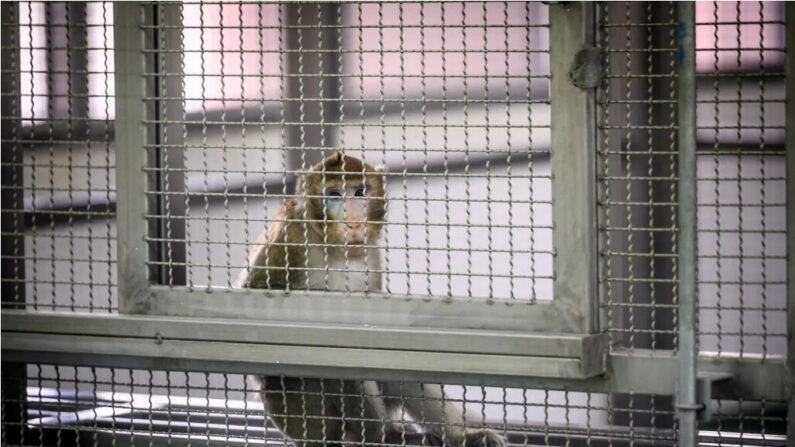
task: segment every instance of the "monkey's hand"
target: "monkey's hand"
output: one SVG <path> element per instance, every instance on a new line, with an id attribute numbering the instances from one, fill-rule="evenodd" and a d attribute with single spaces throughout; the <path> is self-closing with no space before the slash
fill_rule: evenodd
<path id="1" fill-rule="evenodd" d="M 489 429 L 484 429 L 482 430 L 472 431 L 465 433 L 464 447 L 505 447 L 505 441 L 501 435 Z"/>
<path id="2" fill-rule="evenodd" d="M 438 434 L 426 432 L 424 435 L 424 445 L 440 447 L 505 447 L 505 441 L 501 435 L 489 429 L 480 430 L 467 432 L 464 436 L 463 442 L 459 443 L 448 439 L 444 439 Z"/>

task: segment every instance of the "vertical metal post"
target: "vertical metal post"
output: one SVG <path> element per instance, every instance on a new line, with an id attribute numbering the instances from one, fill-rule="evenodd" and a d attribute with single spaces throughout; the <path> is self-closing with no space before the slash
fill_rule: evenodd
<path id="1" fill-rule="evenodd" d="M 550 50 L 551 138 L 552 142 L 551 165 L 553 176 L 553 208 L 555 260 L 554 301 L 564 315 L 571 316 L 571 330 L 586 333 L 598 332 L 598 298 L 596 214 L 596 149 L 595 88 L 581 88 L 570 82 L 569 73 L 578 52 L 594 45 L 595 35 L 594 4 L 585 2 L 550 4 Z M 594 62 L 599 65 L 598 57 Z"/>
<path id="2" fill-rule="evenodd" d="M 21 144 L 16 141 L 20 133 L 20 103 L 19 4 L 14 2 L 3 2 L 0 12 L 0 20 L 5 24 L 2 28 L 2 109 L 0 113 L 2 124 L 2 170 L 0 177 L 2 184 L 2 240 L 0 244 L 2 251 L 2 282 L 0 294 L 4 309 L 24 308 L 25 298 L 25 272 L 23 180 L 23 164 Z M 26 365 L 21 363 L 4 362 L 2 366 L 2 376 L 0 381 L 3 406 L 2 436 L 3 444 L 21 444 L 25 437 L 26 389 Z"/>
<path id="3" fill-rule="evenodd" d="M 788 2 L 786 6 L 786 102 L 785 106 L 786 152 L 786 193 L 787 209 L 786 213 L 787 231 L 787 361 L 789 372 L 790 394 L 789 399 L 787 435 L 789 440 L 795 439 L 795 398 L 791 395 L 795 387 L 795 234 L 789 230 L 795 226 L 795 129 L 795 85 L 795 29 L 795 3 Z"/>
<path id="4" fill-rule="evenodd" d="M 147 185 L 144 169 L 146 158 L 145 149 L 146 135 L 143 123 L 144 113 L 143 97 L 144 91 L 143 71 L 144 67 L 142 23 L 142 6 L 137 2 L 114 3 L 114 37 L 116 101 L 115 146 L 117 170 L 118 277 L 119 310 L 123 313 L 146 313 L 149 308 L 149 284 L 146 266 L 147 250 L 145 239 L 147 226 L 145 217 L 146 201 L 144 194 Z"/>
<path id="5" fill-rule="evenodd" d="M 696 363 L 697 357 L 696 310 L 696 264 L 697 260 L 696 207 L 696 88 L 695 65 L 695 9 L 693 3 L 677 3 L 678 27 L 678 141 L 679 166 L 678 199 L 679 233 L 678 305 L 679 339 L 678 353 L 679 363 L 676 407 L 679 420 L 679 446 L 696 446 L 698 428 L 696 416 L 699 409 L 696 396 Z"/>
<path id="6" fill-rule="evenodd" d="M 18 26 L 7 25 L 2 28 L 2 59 L 3 63 L 2 82 L 2 152 L 2 173 L 0 177 L 2 184 L 2 206 L 4 213 L 2 220 L 2 276 L 2 298 L 5 308 L 16 308 L 18 303 L 25 303 L 25 286 L 24 282 L 25 268 L 23 196 L 24 196 L 22 146 L 17 140 L 20 135 L 21 98 L 20 93 L 19 39 Z M 18 4 L 14 3 L 2 4 L 2 22 L 7 23 L 18 23 Z"/>

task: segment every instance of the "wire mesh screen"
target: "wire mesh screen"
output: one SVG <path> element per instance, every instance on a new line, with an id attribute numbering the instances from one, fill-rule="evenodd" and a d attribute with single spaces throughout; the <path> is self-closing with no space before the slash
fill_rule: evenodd
<path id="1" fill-rule="evenodd" d="M 714 417 L 704 428 L 700 433 L 701 442 L 705 445 L 725 444 L 766 445 L 787 445 L 786 428 L 788 416 L 786 402 L 763 400 L 741 400 L 713 400 L 710 404 L 714 412 Z"/>
<path id="2" fill-rule="evenodd" d="M 696 35 L 698 148 L 699 338 L 701 354 L 781 356 L 786 350 L 786 259 L 784 113 L 784 5 L 779 3 L 726 3 L 698 3 Z M 600 93 L 600 122 L 602 282 L 602 303 L 614 349 L 676 349 L 677 206 L 676 89 L 676 40 L 674 4 L 663 3 L 602 3 L 600 10 L 600 34 L 606 78 Z M 721 400 L 710 403 L 715 416 L 703 425 L 698 438 L 705 446 L 730 442 L 767 444 L 786 443 L 786 409 L 777 403 Z M 630 397 L 618 395 L 614 398 L 623 403 Z"/>
<path id="3" fill-rule="evenodd" d="M 199 372 L 116 369 L 31 364 L 26 366 L 27 378 L 23 396 L 3 394 L 3 432 L 21 438 L 21 443 L 75 445 L 285 445 L 285 439 L 264 412 L 259 390 L 250 376 Z M 462 406 L 467 430 L 479 430 L 486 427 L 504 436 L 509 445 L 629 445 L 675 445 L 675 434 L 671 429 L 648 428 L 648 424 L 673 419 L 672 407 L 654 405 L 656 396 L 633 395 L 626 405 L 616 406 L 609 395 L 556 390 L 444 385 L 446 403 Z M 367 445 L 428 445 L 420 433 L 431 430 L 434 424 L 419 417 L 413 419 L 401 405 L 395 412 L 370 419 L 362 416 L 361 401 L 374 396 L 367 393 L 349 394 L 344 381 L 332 379 L 290 378 L 301 383 L 288 394 L 277 396 L 269 405 L 286 399 L 298 405 L 281 407 L 282 413 L 271 411 L 271 417 L 284 418 L 294 438 L 312 445 L 324 445 L 323 432 L 330 436 L 332 428 L 339 425 L 366 423 L 397 430 L 398 438 L 371 441 Z M 399 383 L 396 393 L 384 395 L 398 403 L 419 398 L 410 391 L 414 383 Z M 9 415 L 10 411 L 21 411 L 25 416 Z"/>
<path id="4" fill-rule="evenodd" d="M 676 13 L 674 3 L 606 3 L 601 4 L 599 45 L 603 48 L 605 79 L 599 92 L 600 114 L 600 184 L 601 237 L 603 260 L 601 272 L 602 292 L 601 304 L 605 309 L 607 328 L 615 345 L 628 348 L 673 349 L 676 344 L 676 301 L 677 254 L 676 223 L 677 174 L 676 121 Z"/>
<path id="5" fill-rule="evenodd" d="M 145 5 L 153 20 L 145 27 L 148 89 L 149 163 L 150 278 L 157 283 L 203 288 L 236 286 L 239 276 L 253 274 L 246 253 L 262 249 L 253 242 L 268 228 L 287 228 L 284 238 L 269 240 L 261 287 L 380 292 L 405 295 L 529 301 L 552 298 L 551 176 L 549 170 L 549 70 L 547 5 L 535 3 L 467 3 L 422 4 L 223 4 Z M 362 219 L 335 215 L 335 203 L 347 188 L 312 191 L 308 178 L 315 172 L 325 185 L 331 184 L 331 168 L 319 162 L 336 151 L 365 163 L 358 175 L 367 174 L 363 195 L 371 205 L 382 182 L 385 192 L 385 217 L 377 222 L 367 213 L 363 247 L 347 247 L 362 242 L 333 236 L 332 222 L 345 222 L 348 232 Z M 314 258 L 325 259 L 324 268 L 314 265 Z"/>
<path id="6" fill-rule="evenodd" d="M 540 3 L 437 3 L 256 4 L 244 3 L 143 3 L 142 8 L 146 149 L 148 266 L 151 283 L 196 289 L 251 286 L 252 275 L 263 274 L 259 287 L 379 292 L 393 295 L 532 302 L 553 299 L 552 198 L 548 6 Z M 2 6 L 2 301 L 3 309 L 116 312 L 116 264 L 113 24 L 112 3 L 5 2 Z M 697 4 L 699 337 L 701 357 L 779 360 L 786 354 L 786 294 L 784 5 L 779 3 L 722 2 Z M 294 439 L 323 445 L 330 427 L 397 427 L 398 437 L 381 437 L 367 445 L 432 444 L 423 434 L 442 424 L 407 410 L 412 400 L 429 409 L 439 401 L 411 393 L 419 384 L 407 381 L 373 387 L 352 380 L 273 376 L 294 384 L 290 391 L 273 395 L 267 412 L 256 384 L 245 375 L 216 373 L 3 363 L 2 400 L 2 445 L 174 445 L 287 444 L 273 418 L 281 419 Z M 597 9 L 604 79 L 598 90 L 600 301 L 613 354 L 628 350 L 677 350 L 677 152 L 676 3 L 598 3 Z M 672 445 L 678 441 L 673 396 L 626 392 L 602 393 L 444 384 L 444 401 L 463 406 L 468 430 L 488 428 L 512 445 Z M 700 426 L 700 444 L 786 445 L 787 404 L 777 399 L 721 399 L 708 403 L 713 417 Z M 329 213 L 340 198 L 360 197 L 363 217 Z M 261 258 L 266 244 L 282 248 L 283 264 L 252 265 L 248 251 Z M 298 240 L 256 238 L 289 222 L 299 224 Z M 367 397 L 400 403 L 377 417 L 360 413 Z M 308 236 L 331 221 L 343 227 L 342 238 Z M 320 214 L 288 211 L 317 198 Z M 313 176 L 335 187 L 310 191 L 307 179 Z M 385 209 L 376 220 L 362 210 L 380 201 Z M 333 168 L 356 165 L 349 177 L 334 177 Z M 310 251 L 325 261 L 320 269 L 307 262 Z M 285 281 L 278 269 L 295 271 L 299 279 Z M 361 240 L 347 239 L 361 223 Z M 279 407 L 289 393 L 298 404 Z"/>
<path id="7" fill-rule="evenodd" d="M 115 157 L 110 145 L 113 138 L 114 92 L 112 43 L 113 39 L 112 3 L 21 2 L 15 5 L 3 5 L 2 210 L 2 302 L 5 307 L 67 311 L 114 311 L 116 307 Z"/>
<path id="8" fill-rule="evenodd" d="M 700 438 L 703 445 L 729 444 L 758 445 L 787 445 L 786 426 L 788 418 L 786 402 L 763 400 L 741 400 L 714 400 L 710 404 L 714 412 L 714 417 L 704 428 L 700 433 Z"/>
<path id="9" fill-rule="evenodd" d="M 698 158 L 699 236 L 699 338 L 701 351 L 723 355 L 781 356 L 786 354 L 786 221 L 785 128 L 785 43 L 784 4 L 775 2 L 700 3 L 697 10 L 698 136 L 700 153 Z"/>
<path id="10" fill-rule="evenodd" d="M 700 3 L 697 9 L 698 133 L 699 280 L 700 340 L 702 352 L 781 355 L 786 351 L 786 258 L 784 112 L 784 5 L 780 3 Z M 602 233 L 605 257 L 602 273 L 604 300 L 610 333 L 622 346 L 658 349 L 675 348 L 676 212 L 675 84 L 674 57 L 676 51 L 672 6 L 646 4 L 603 4 L 601 33 L 608 79 L 601 91 Z"/>

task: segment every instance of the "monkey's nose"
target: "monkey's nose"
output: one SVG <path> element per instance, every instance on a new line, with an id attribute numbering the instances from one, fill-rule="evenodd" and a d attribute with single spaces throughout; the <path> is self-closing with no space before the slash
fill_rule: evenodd
<path id="1" fill-rule="evenodd" d="M 360 223 L 347 223 L 347 228 L 351 230 L 359 230 L 362 228 L 362 224 Z"/>

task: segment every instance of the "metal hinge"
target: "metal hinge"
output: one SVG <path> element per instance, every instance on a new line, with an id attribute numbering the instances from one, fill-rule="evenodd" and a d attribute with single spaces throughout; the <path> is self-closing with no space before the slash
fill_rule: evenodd
<path id="1" fill-rule="evenodd" d="M 585 47 L 576 53 L 568 74 L 569 81 L 578 88 L 585 89 L 596 88 L 600 84 L 602 77 L 602 70 L 601 61 L 602 55 L 600 49 L 593 47 Z"/>

